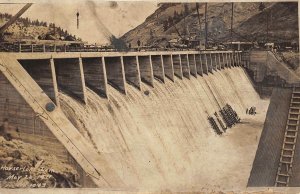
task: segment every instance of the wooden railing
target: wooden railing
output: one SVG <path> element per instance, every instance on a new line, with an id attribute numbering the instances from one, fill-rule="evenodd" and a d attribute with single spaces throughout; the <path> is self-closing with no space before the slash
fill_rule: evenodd
<path id="1" fill-rule="evenodd" d="M 187 50 L 194 51 L 199 51 L 199 49 L 191 48 L 166 48 L 144 47 L 137 47 L 120 50 L 103 46 L 91 45 L 70 45 L 64 44 L 66 45 L 58 44 L 0 44 L 0 52 L 20 52 L 24 53 L 37 52 L 109 52 L 124 51 L 128 52 L 145 51 L 189 51 Z"/>

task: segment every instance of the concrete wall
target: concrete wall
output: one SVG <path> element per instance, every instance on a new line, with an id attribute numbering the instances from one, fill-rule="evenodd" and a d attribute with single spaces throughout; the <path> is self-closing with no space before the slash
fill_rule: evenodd
<path id="1" fill-rule="evenodd" d="M 175 75 L 181 79 L 183 78 L 183 74 L 181 60 L 180 55 L 172 55 L 173 66 L 174 70 L 174 75 Z"/>
<path id="2" fill-rule="evenodd" d="M 137 56 L 124 56 L 123 59 L 124 66 L 125 76 L 127 83 L 131 84 L 132 85 L 139 89 L 141 89 L 141 81 L 140 70 L 138 61 Z"/>
<path id="3" fill-rule="evenodd" d="M 219 70 L 222 68 L 221 61 L 221 55 L 219 52 L 217 55 L 217 60 L 218 66 L 217 66 Z"/>
<path id="4" fill-rule="evenodd" d="M 227 66 L 230 67 L 231 67 L 231 62 L 230 53 L 226 53 L 227 61 Z"/>
<path id="5" fill-rule="evenodd" d="M 188 60 L 190 69 L 191 76 L 192 75 L 196 77 L 197 77 L 197 68 L 195 54 L 189 54 L 188 56 Z"/>
<path id="6" fill-rule="evenodd" d="M 73 95 L 73 97 L 77 98 L 83 101 L 84 102 L 86 102 L 86 94 L 85 82 L 82 64 L 81 58 L 74 58 L 72 59 L 54 59 L 55 69 L 58 87 L 59 90 L 62 90 L 68 93 Z"/>
<path id="7" fill-rule="evenodd" d="M 292 176 L 290 178 L 289 186 L 292 187 L 299 187 L 300 185 L 300 136 L 298 131 L 297 143 L 296 141 L 295 152 L 294 152 L 295 154 L 293 159 Z"/>
<path id="8" fill-rule="evenodd" d="M 234 62 L 235 66 L 238 66 L 239 65 L 238 60 L 238 54 L 237 53 L 233 53 L 234 57 Z"/>
<path id="9" fill-rule="evenodd" d="M 165 74 L 165 76 L 171 80 L 172 81 L 174 81 L 174 72 L 173 63 L 172 56 L 170 55 L 162 55 L 163 63 L 164 70 Z"/>
<path id="10" fill-rule="evenodd" d="M 36 82 L 56 105 L 59 105 L 58 92 L 58 90 L 56 82 L 55 70 L 51 59 L 45 60 L 47 59 L 42 59 L 44 60 L 19 60 L 20 63 L 23 67 Z"/>
<path id="11" fill-rule="evenodd" d="M 153 69 L 151 60 L 150 55 L 146 55 L 148 56 L 138 56 L 139 65 L 140 69 L 141 80 L 147 84 L 150 84 L 148 85 L 153 86 L 154 77 L 153 73 Z"/>
<path id="12" fill-rule="evenodd" d="M 165 80 L 165 75 L 163 74 L 165 74 L 163 66 L 163 62 L 162 55 L 151 55 L 151 58 L 153 70 L 154 77 L 158 79 L 163 82 L 165 81 L 164 78 Z"/>
<path id="13" fill-rule="evenodd" d="M 235 66 L 234 61 L 234 57 L 233 53 L 230 53 L 230 62 L 232 67 L 234 67 Z"/>
<path id="14" fill-rule="evenodd" d="M 213 73 L 213 70 L 212 57 L 210 53 L 208 54 L 204 54 L 204 55 L 206 59 L 206 63 L 208 68 L 208 72 Z"/>
<path id="15" fill-rule="evenodd" d="M 224 53 L 221 53 L 220 56 L 220 62 L 221 68 L 225 68 L 225 57 Z"/>
<path id="16" fill-rule="evenodd" d="M 207 62 L 207 59 L 206 54 L 200 54 L 200 58 L 202 66 L 203 74 L 208 74 L 209 70 Z"/>
<path id="17" fill-rule="evenodd" d="M 214 55 L 216 54 L 213 53 L 209 53 L 211 54 L 207 54 L 208 60 L 209 62 L 207 63 L 211 65 L 211 72 L 212 74 L 214 69 L 216 72 L 216 65 L 214 59 Z"/>
<path id="18" fill-rule="evenodd" d="M 195 61 L 197 73 L 198 74 L 202 76 L 203 74 L 203 70 L 202 66 L 201 55 L 199 54 L 195 54 Z"/>
<path id="19" fill-rule="evenodd" d="M 23 141 L 31 143 L 35 145 L 39 145 L 46 150 L 60 158 L 64 161 L 68 161 L 68 153 L 64 147 L 57 139 L 48 128 L 40 118 L 38 114 L 33 111 L 33 110 L 16 90 L 3 75 L 0 71 L 0 86 L 1 90 L 0 95 L 0 127 L 4 119 L 8 119 L 10 126 L 14 132 L 17 127 L 20 132 L 20 137 Z"/>
<path id="20" fill-rule="evenodd" d="M 249 64 L 249 69 L 255 72 L 256 78 L 255 76 L 255 81 L 260 82 L 267 76 L 270 75 L 270 76 L 274 76 L 274 72 L 282 79 L 286 81 L 288 83 L 299 83 L 300 78 L 295 72 L 288 68 L 286 64 L 282 61 L 273 53 L 269 51 L 251 51 L 247 57 L 243 57 L 246 59 L 248 58 L 250 63 Z"/>
<path id="21" fill-rule="evenodd" d="M 96 58 L 92 57 L 94 58 L 82 58 L 82 62 L 83 68 L 84 73 L 85 85 L 95 92 L 101 96 L 107 97 L 107 91 L 106 87 L 107 83 L 106 72 L 105 66 L 103 62 L 103 58 L 99 57 L 100 58 Z"/>
<path id="22" fill-rule="evenodd" d="M 236 56 L 237 60 L 238 66 L 241 66 L 240 55 L 240 53 L 236 53 L 237 57 Z"/>
<path id="23" fill-rule="evenodd" d="M 218 54 L 211 54 L 211 58 L 213 69 L 213 70 L 217 71 L 217 65 L 218 67 L 217 59 L 216 55 Z"/>
<path id="24" fill-rule="evenodd" d="M 107 79 L 108 83 L 121 92 L 126 94 L 125 77 L 125 75 L 123 61 L 122 57 L 104 57 L 105 66 L 107 74 Z"/>
<path id="25" fill-rule="evenodd" d="M 224 61 L 225 67 L 230 67 L 229 62 L 228 54 L 226 53 L 224 53 Z"/>
<path id="26" fill-rule="evenodd" d="M 266 118 L 254 161 L 248 182 L 248 186 L 253 187 L 265 187 L 274 186 L 279 163 L 280 156 L 281 152 L 282 144 L 284 136 L 288 114 L 290 101 L 292 92 L 292 89 L 274 88 L 273 91 Z"/>
<path id="27" fill-rule="evenodd" d="M 183 74 L 183 76 L 189 79 L 190 77 L 190 70 L 188 56 L 187 54 L 182 54 L 184 55 L 180 55 L 182 68 Z"/>
<path id="28" fill-rule="evenodd" d="M 40 118 L 38 113 L 33 110 L 19 93 L 9 82 L 5 76 L 0 72 L 0 86 L 1 90 L 0 95 L 0 127 L 4 119 L 8 119 L 10 128 L 14 138 L 18 138 L 27 143 L 38 146 L 48 152 L 57 157 L 60 161 L 71 164 L 78 172 L 80 177 L 78 177 L 81 185 L 85 187 L 95 187 L 95 185 L 83 170 L 81 167 L 68 152 L 65 147 L 53 134 L 45 124 Z M 16 129 L 18 129 L 19 133 L 15 132 Z M 32 74 L 36 77 L 35 73 Z M 29 72 L 35 72 L 33 70 Z"/>

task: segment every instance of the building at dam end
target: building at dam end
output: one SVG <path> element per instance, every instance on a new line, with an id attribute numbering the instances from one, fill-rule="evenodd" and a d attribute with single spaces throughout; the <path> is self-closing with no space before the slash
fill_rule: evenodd
<path id="1" fill-rule="evenodd" d="M 272 191 L 277 192 L 296 190 L 300 182 L 299 128 L 300 112 L 300 95 L 298 2 L 151 2 L 103 2 L 91 1 L 57 2 L 46 3 L 0 3 L 0 193 L 30 189 L 35 191 L 60 192 L 88 192 L 177 192 L 206 193 L 223 192 L 228 193 Z"/>

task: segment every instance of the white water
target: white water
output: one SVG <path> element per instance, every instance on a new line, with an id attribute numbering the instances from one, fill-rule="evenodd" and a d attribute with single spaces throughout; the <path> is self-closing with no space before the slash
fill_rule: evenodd
<path id="1" fill-rule="evenodd" d="M 206 188 L 227 189 L 245 187 L 250 172 L 263 122 L 265 107 L 249 81 L 243 69 L 239 68 L 233 68 L 220 71 L 201 77 L 181 80 L 177 78 L 174 83 L 167 79 L 165 84 L 155 81 L 153 88 L 143 84 L 143 92 L 127 84 L 128 93 L 126 96 L 109 86 L 109 100 L 100 97 L 89 89 L 87 90 L 88 100 L 87 105 L 83 105 L 65 94 L 60 94 L 62 109 L 71 121 L 94 145 L 100 153 L 106 157 L 108 164 L 121 178 L 128 187 L 143 190 L 170 190 L 174 191 L 195 190 Z M 223 107 L 227 103 L 232 106 L 246 124 L 240 124 L 230 130 L 222 136 L 217 136 L 207 121 L 207 116 L 219 111 L 219 106 Z M 244 115 L 246 108 L 251 106 L 256 106 L 261 115 L 261 120 Z M 147 90 L 151 92 L 148 96 L 143 93 Z"/>

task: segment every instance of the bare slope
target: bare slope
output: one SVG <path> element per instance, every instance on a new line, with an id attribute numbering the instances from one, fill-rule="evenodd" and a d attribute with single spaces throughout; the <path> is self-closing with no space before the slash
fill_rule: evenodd
<path id="1" fill-rule="evenodd" d="M 261 40 L 265 39 L 267 30 L 267 25 L 266 20 L 268 17 L 269 27 L 269 31 L 268 38 L 270 42 L 276 40 L 277 42 L 292 41 L 298 42 L 299 35 L 298 26 L 298 5 L 296 2 L 292 3 L 292 2 L 287 3 L 279 2 L 268 8 L 264 12 L 260 12 L 241 24 L 236 30 L 241 34 L 245 34 L 249 39 L 256 40 Z"/>
<path id="2" fill-rule="evenodd" d="M 163 4 L 151 15 L 147 18 L 145 22 L 122 36 L 122 39 L 127 42 L 131 42 L 134 47 L 139 38 L 143 44 L 163 46 L 167 44 L 167 41 L 173 38 L 179 38 L 177 31 L 174 27 L 170 27 L 164 28 L 165 23 L 172 19 L 181 35 L 185 34 L 191 37 L 199 34 L 199 24 L 197 14 L 194 3 L 186 4 L 175 4 Z M 260 40 L 265 39 L 266 33 L 266 12 L 261 13 L 258 8 L 259 6 L 259 2 L 249 3 L 234 3 L 234 39 L 241 41 Z M 282 41 L 298 40 L 298 4 L 294 2 L 287 2 L 283 3 L 265 3 L 268 11 L 270 11 L 269 19 L 270 35 L 269 41 L 279 40 Z M 208 37 L 209 41 L 225 41 L 229 40 L 230 35 L 229 31 L 230 27 L 231 13 L 231 3 L 208 3 Z M 204 3 L 200 3 L 201 31 L 201 39 L 204 40 Z M 180 14 L 179 19 L 174 19 L 175 11 Z M 185 12 L 185 6 L 188 7 L 188 12 Z"/>

